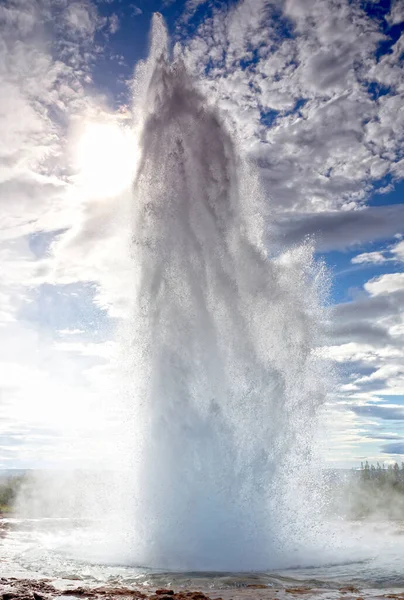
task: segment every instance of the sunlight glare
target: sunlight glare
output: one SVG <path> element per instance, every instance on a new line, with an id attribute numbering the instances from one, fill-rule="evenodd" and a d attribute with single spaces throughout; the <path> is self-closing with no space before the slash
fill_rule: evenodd
<path id="1" fill-rule="evenodd" d="M 80 181 L 88 194 L 100 197 L 114 196 L 129 186 L 134 177 L 136 158 L 134 138 L 129 129 L 114 123 L 91 123 L 87 124 L 78 142 L 76 155 Z"/>

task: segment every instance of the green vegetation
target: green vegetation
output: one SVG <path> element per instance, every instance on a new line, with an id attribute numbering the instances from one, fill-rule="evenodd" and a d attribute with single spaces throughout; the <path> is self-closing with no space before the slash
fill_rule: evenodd
<path id="1" fill-rule="evenodd" d="M 366 461 L 361 467 L 359 474 L 359 481 L 353 494 L 353 504 L 354 516 L 361 518 L 374 518 L 403 521 L 404 517 L 404 463 L 399 467 L 398 463 L 388 465 L 387 467 L 378 463 L 376 465 L 370 464 Z"/>
<path id="2" fill-rule="evenodd" d="M 19 490 L 26 479 L 24 475 L 19 475 L 21 476 L 8 477 L 0 480 L 0 513 L 4 513 L 11 512 L 14 507 Z"/>
<path id="3" fill-rule="evenodd" d="M 337 516 L 347 519 L 359 520 L 363 519 L 380 520 L 391 520 L 404 521 L 404 462 L 400 467 L 397 463 L 389 465 L 370 464 L 366 461 L 360 468 L 336 476 L 328 485 L 328 512 L 331 518 Z"/>
<path id="4" fill-rule="evenodd" d="M 376 466 L 367 462 L 361 464 L 360 476 L 363 483 L 370 484 L 373 488 L 382 487 L 392 487 L 394 490 L 404 494 L 404 462 L 401 464 L 401 469 L 396 461 L 395 465 L 389 464 L 386 469 L 386 465 L 381 466 L 378 462 Z"/>

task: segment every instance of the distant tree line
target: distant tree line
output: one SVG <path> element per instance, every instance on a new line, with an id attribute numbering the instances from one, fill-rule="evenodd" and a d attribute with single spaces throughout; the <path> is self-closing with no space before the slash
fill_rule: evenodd
<path id="1" fill-rule="evenodd" d="M 402 462 L 400 467 L 398 463 L 390 464 L 387 467 L 383 464 L 382 466 L 378 461 L 375 466 L 367 461 L 365 463 L 361 462 L 360 476 L 362 481 L 366 483 L 371 483 L 378 486 L 392 486 L 397 491 L 404 493 L 404 462 Z"/>
<path id="2" fill-rule="evenodd" d="M 329 487 L 329 513 L 331 517 L 336 516 L 356 520 L 366 519 L 404 521 L 404 462 L 401 466 L 397 463 L 386 465 L 378 463 L 374 465 L 367 461 L 362 463 L 360 469 L 354 469 L 350 472 L 345 472 L 344 476 L 336 480 Z"/>
<path id="3" fill-rule="evenodd" d="M 13 509 L 19 490 L 26 479 L 24 475 L 20 475 L 22 476 L 8 477 L 0 480 L 0 512 L 7 512 Z"/>

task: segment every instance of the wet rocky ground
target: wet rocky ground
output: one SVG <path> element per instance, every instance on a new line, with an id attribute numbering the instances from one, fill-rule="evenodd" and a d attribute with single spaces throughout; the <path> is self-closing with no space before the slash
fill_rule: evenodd
<path id="1" fill-rule="evenodd" d="M 168 573 L 138 575 L 132 574 L 120 585 L 121 574 L 107 572 L 100 577 L 91 571 L 81 577 L 79 564 L 76 571 L 76 562 L 53 569 L 52 564 L 44 563 L 41 552 L 35 561 L 24 565 L 14 561 L 13 555 L 0 551 L 0 600 L 95 600 L 370 600 L 377 599 L 404 600 L 404 565 L 402 567 L 403 546 L 397 546 L 393 558 L 398 556 L 398 562 L 393 572 L 394 577 L 381 580 L 373 567 L 364 573 L 361 564 L 355 563 L 351 568 L 349 577 L 334 579 L 315 578 L 311 573 L 310 579 L 295 573 L 286 575 L 243 573 L 206 574 L 184 573 L 178 579 Z M 9 541 L 17 544 L 17 556 L 37 543 L 37 537 L 32 537 L 39 525 L 35 520 L 23 520 L 0 517 L 0 540 L 3 550 L 13 548 Z M 53 532 L 54 527 L 58 533 L 62 525 L 60 520 L 47 520 L 42 523 L 43 527 L 40 531 Z M 391 565 L 391 556 L 380 550 L 384 560 L 381 566 Z M 343 584 L 342 581 L 361 582 L 361 586 Z M 389 585 L 390 581 L 403 586 L 395 588 Z M 382 585 L 383 580 L 387 586 L 371 588 L 365 586 Z M 395 545 L 401 537 L 391 537 Z"/>
<path id="2" fill-rule="evenodd" d="M 318 600 L 364 600 L 377 599 L 404 600 L 404 591 L 400 589 L 382 590 L 360 590 L 352 586 L 339 587 L 326 589 L 304 586 L 275 589 L 266 585 L 254 584 L 238 588 L 200 590 L 170 589 L 161 589 L 126 587 L 101 586 L 97 587 L 87 587 L 71 585 L 60 590 L 54 582 L 47 579 L 35 580 L 0 577 L 0 600 L 62 600 L 82 598 L 84 600 L 205 600 L 294 600 L 303 597 L 307 598 L 314 597 Z"/>

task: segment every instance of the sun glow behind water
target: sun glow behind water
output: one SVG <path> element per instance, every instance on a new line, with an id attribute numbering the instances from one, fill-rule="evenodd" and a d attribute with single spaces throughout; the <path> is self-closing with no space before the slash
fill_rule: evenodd
<path id="1" fill-rule="evenodd" d="M 132 128 L 111 120 L 103 122 L 90 122 L 86 124 L 77 141 L 75 156 L 76 163 L 79 173 L 79 180 L 88 196 L 109 197 L 115 196 L 131 185 L 136 169 L 136 141 Z"/>

